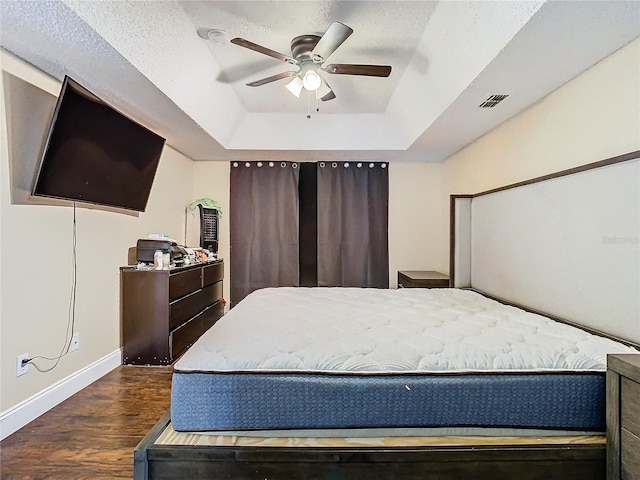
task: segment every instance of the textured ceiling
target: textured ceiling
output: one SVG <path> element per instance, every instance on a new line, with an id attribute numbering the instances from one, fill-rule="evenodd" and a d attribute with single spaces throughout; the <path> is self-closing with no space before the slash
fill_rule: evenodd
<path id="1" fill-rule="evenodd" d="M 196 160 L 265 159 L 362 159 L 400 161 L 441 161 L 640 35 L 640 2 L 634 1 L 288 1 L 170 1 L 0 0 L 0 45 L 61 81 L 66 73 L 128 115 L 166 137 L 170 145 Z M 284 87 L 286 79 L 252 89 L 245 83 L 292 69 L 287 63 L 232 44 L 220 44 L 202 38 L 197 32 L 216 28 L 288 55 L 292 37 L 304 34 L 322 34 L 333 21 L 342 21 L 355 31 L 330 58 L 330 63 L 388 64 L 394 67 L 389 78 L 326 75 L 337 98 L 316 107 L 316 98 L 294 97 Z M 506 100 L 492 110 L 477 107 L 490 94 L 510 94 Z"/>

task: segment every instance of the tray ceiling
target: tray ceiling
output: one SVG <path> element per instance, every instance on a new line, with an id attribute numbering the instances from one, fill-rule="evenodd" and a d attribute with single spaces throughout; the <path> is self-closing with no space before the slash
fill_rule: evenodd
<path id="1" fill-rule="evenodd" d="M 354 159 L 439 162 L 525 108 L 640 35 L 640 3 L 635 1 L 277 1 L 58 1 L 0 1 L 0 46 L 59 80 L 67 74 L 128 115 L 166 137 L 170 145 L 196 160 L 289 159 L 305 160 Z M 305 34 L 322 34 L 333 21 L 341 21 L 355 31 L 331 56 L 330 63 L 392 64 L 393 70 L 389 78 L 336 75 L 327 76 L 337 99 L 319 103 L 303 94 L 298 99 L 285 90 L 286 79 L 252 89 L 245 83 L 291 69 L 287 63 L 229 43 L 201 38 L 208 29 L 223 30 L 229 37 L 240 37 L 289 55 L 291 38 Z M 492 109 L 478 106 L 495 93 L 509 96 Z"/>

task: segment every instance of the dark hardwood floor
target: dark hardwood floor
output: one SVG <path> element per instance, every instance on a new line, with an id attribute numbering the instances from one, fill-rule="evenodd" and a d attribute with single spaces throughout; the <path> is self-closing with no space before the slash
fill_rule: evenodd
<path id="1" fill-rule="evenodd" d="M 112 479 L 133 477 L 133 449 L 165 412 L 169 408 L 171 375 L 171 367 L 145 367 L 121 366 L 100 379 L 13 434 L 0 443 L 0 471 L 2 480 L 17 479 Z"/>

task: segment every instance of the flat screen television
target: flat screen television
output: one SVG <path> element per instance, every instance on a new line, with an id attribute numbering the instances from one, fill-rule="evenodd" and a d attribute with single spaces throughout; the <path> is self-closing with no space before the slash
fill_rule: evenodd
<path id="1" fill-rule="evenodd" d="M 125 116 L 66 75 L 56 105 L 32 191 L 33 195 L 95 204 L 142 212 L 145 210 L 165 139 Z"/>

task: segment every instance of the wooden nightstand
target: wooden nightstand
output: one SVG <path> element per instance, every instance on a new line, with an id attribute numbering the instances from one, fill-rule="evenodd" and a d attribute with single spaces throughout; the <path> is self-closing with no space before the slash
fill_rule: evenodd
<path id="1" fill-rule="evenodd" d="M 621 354 L 619 355 L 608 355 L 607 360 L 606 386 L 607 418 L 607 480 L 629 480 L 640 479 L 640 354 Z"/>
<path id="2" fill-rule="evenodd" d="M 449 277 L 441 273 L 434 271 L 398 271 L 398 288 L 445 288 L 449 287 Z"/>

